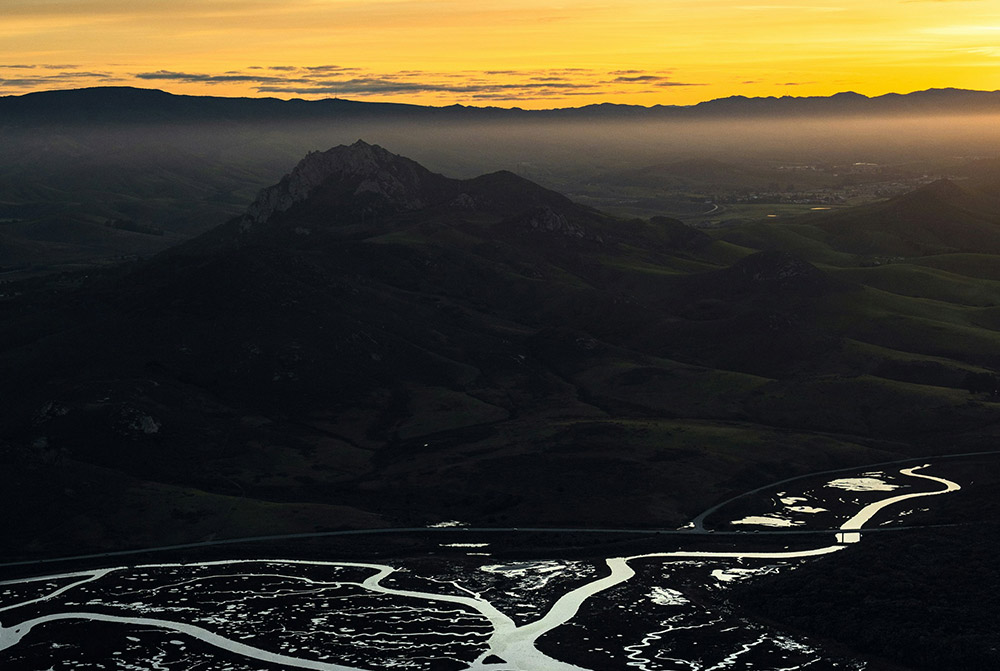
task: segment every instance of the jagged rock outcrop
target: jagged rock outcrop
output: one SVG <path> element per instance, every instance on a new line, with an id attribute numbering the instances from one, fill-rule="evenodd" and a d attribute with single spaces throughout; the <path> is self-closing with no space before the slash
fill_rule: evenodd
<path id="1" fill-rule="evenodd" d="M 814 285 L 822 282 L 825 276 L 821 271 L 811 264 L 789 253 L 778 251 L 764 251 L 745 257 L 732 266 L 732 270 L 740 277 L 747 281 L 759 284 L 764 283 L 782 286 L 791 286 Z"/>
<path id="2" fill-rule="evenodd" d="M 534 230 L 558 234 L 570 237 L 579 238 L 585 238 L 585 231 L 579 224 L 569 221 L 565 214 L 556 211 L 549 207 L 542 206 L 525 213 L 522 217 L 524 225 Z"/>
<path id="3" fill-rule="evenodd" d="M 243 230 L 268 221 L 277 213 L 285 212 L 309 199 L 323 186 L 330 186 L 345 196 L 372 196 L 398 210 L 414 210 L 428 205 L 432 196 L 437 194 L 446 178 L 432 173 L 410 159 L 394 154 L 377 145 L 371 145 L 360 140 L 349 146 L 339 146 L 323 152 L 311 152 L 287 175 L 277 184 L 261 190 L 240 223 Z"/>
<path id="4" fill-rule="evenodd" d="M 261 191 L 237 224 L 238 235 L 281 232 L 301 237 L 321 231 L 347 237 L 369 234 L 392 226 L 398 215 L 433 208 L 452 213 L 476 212 L 503 217 L 496 230 L 517 237 L 531 230 L 563 239 L 603 241 L 603 236 L 590 228 L 602 216 L 558 194 L 508 171 L 500 171 L 467 180 L 452 179 L 432 172 L 412 160 L 360 140 L 352 145 L 309 154 L 278 183 Z"/>
<path id="5" fill-rule="evenodd" d="M 458 210 L 464 210 L 473 211 L 477 209 L 478 205 L 475 199 L 467 193 L 464 192 L 460 194 L 447 205 L 452 208 Z"/>

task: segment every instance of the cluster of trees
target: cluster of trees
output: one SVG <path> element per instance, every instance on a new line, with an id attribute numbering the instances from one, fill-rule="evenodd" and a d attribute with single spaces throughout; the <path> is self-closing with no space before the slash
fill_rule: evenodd
<path id="1" fill-rule="evenodd" d="M 980 373 L 970 372 L 965 377 L 964 382 L 964 386 L 971 393 L 988 393 L 995 396 L 1000 395 L 1000 382 L 995 374 L 984 372 Z"/>
<path id="2" fill-rule="evenodd" d="M 122 230 L 150 235 L 164 236 L 164 229 L 147 224 L 140 223 L 130 219 L 116 219 L 106 222 L 106 227 L 118 230 Z"/>

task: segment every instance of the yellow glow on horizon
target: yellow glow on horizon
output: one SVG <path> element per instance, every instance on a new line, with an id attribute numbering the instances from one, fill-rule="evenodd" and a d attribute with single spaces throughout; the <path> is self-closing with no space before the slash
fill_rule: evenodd
<path id="1" fill-rule="evenodd" d="M 730 95 L 828 95 L 849 89 L 869 95 L 943 87 L 1000 90 L 1000 3 L 993 0 L 952 0 L 826 1 L 678 0 L 482 1 L 436 0 L 290 0 L 281 4 L 259 0 L 145 0 L 141 5 L 123 0 L 8 0 L 0 24 L 0 94 L 95 85 L 129 85 L 160 88 L 178 93 L 318 98 L 335 97 L 441 105 L 454 103 L 530 107 L 576 106 L 600 101 L 639 104 L 687 104 Z M 326 65 L 348 68 L 323 72 L 305 69 Z"/>

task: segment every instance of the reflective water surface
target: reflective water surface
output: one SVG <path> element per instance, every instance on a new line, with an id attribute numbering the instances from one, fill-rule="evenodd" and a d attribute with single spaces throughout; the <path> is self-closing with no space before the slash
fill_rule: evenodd
<path id="1" fill-rule="evenodd" d="M 830 534 L 797 541 L 795 549 L 761 550 L 760 535 L 735 536 L 735 550 L 684 549 L 594 560 L 570 559 L 506 560 L 490 556 L 493 543 L 440 543 L 444 555 L 394 560 L 389 564 L 322 560 L 252 559 L 114 567 L 0 582 L 0 666 L 5 670 L 83 669 L 236 670 L 291 668 L 343 671 L 387 669 L 438 670 L 486 669 L 535 671 L 637 669 L 649 671 L 747 669 L 861 669 L 863 662 L 833 657 L 804 640 L 773 631 L 732 610 L 724 595 L 734 583 L 765 573 L 778 573 L 843 550 L 863 538 L 862 528 L 877 521 L 883 524 L 908 512 L 905 501 L 954 492 L 960 485 L 922 472 L 920 467 L 833 479 L 818 488 L 774 492 L 774 509 L 732 521 L 738 528 L 767 530 L 776 525 L 830 529 Z M 820 537 L 827 541 L 802 548 Z M 709 533 L 691 536 L 703 541 Z"/>

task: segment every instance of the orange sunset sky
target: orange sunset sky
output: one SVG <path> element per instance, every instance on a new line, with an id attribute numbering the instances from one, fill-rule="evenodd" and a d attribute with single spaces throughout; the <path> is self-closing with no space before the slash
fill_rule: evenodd
<path id="1" fill-rule="evenodd" d="M 198 95 L 339 98 L 437 105 L 462 104 L 533 108 L 577 106 L 601 102 L 684 105 L 726 96 L 823 95 L 849 90 L 869 95 L 943 87 L 1000 90 L 1000 0 L 762 0 L 585 0 L 579 1 L 527 0 L 283 0 L 4 0 L 0 20 L 0 95 L 90 86 L 130 85 Z"/>

